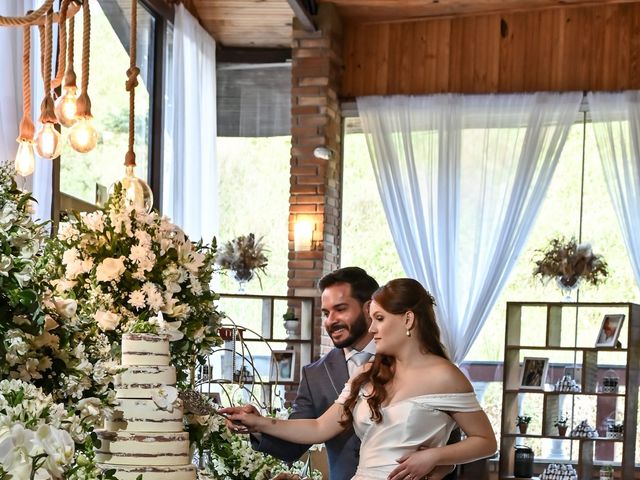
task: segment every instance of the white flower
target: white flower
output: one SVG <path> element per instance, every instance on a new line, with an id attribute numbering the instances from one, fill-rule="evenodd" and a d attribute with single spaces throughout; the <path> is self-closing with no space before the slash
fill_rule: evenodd
<path id="1" fill-rule="evenodd" d="M 161 409 L 173 412 L 174 406 L 178 398 L 178 392 L 176 388 L 172 386 L 164 385 L 152 391 L 152 398 L 155 404 Z"/>
<path id="2" fill-rule="evenodd" d="M 66 319 L 72 319 L 76 315 L 77 307 L 77 302 L 72 299 L 65 299 L 58 297 L 54 297 L 54 302 L 55 308 L 58 314 L 62 317 Z"/>
<path id="3" fill-rule="evenodd" d="M 74 442 L 69 433 L 66 431 L 51 427 L 50 425 L 41 425 L 38 429 L 35 436 L 32 441 L 34 445 L 41 446 L 47 456 L 43 467 L 53 476 L 57 478 L 62 477 L 64 471 L 64 467 L 70 464 L 73 459 L 74 449 Z"/>
<path id="4" fill-rule="evenodd" d="M 102 282 L 108 282 L 114 280 L 118 280 L 125 271 L 124 258 L 122 256 L 118 258 L 108 258 L 104 259 L 101 263 L 96 269 L 96 277 L 97 281 Z"/>
<path id="5" fill-rule="evenodd" d="M 89 229 L 93 231 L 102 232 L 104 231 L 104 215 L 102 211 L 97 211 L 90 213 L 82 213 L 81 217 Z"/>
<path id="6" fill-rule="evenodd" d="M 102 310 L 99 310 L 95 313 L 94 318 L 98 324 L 101 330 L 106 331 L 111 330 L 115 330 L 118 325 L 120 321 L 120 316 L 114 313 Z"/>
<path id="7" fill-rule="evenodd" d="M 101 401 L 97 398 L 92 397 L 88 398 L 84 398 L 77 403 L 76 409 L 80 411 L 80 416 L 82 420 L 88 419 L 95 423 L 100 418 L 102 414 L 101 407 Z"/>
<path id="8" fill-rule="evenodd" d="M 29 449 L 31 448 L 32 440 L 35 435 L 32 431 L 25 429 L 21 423 L 14 423 L 10 428 L 4 427 L 0 430 L 0 464 L 5 471 L 17 479 L 29 480 L 31 473 L 31 459 L 29 453 Z"/>
<path id="9" fill-rule="evenodd" d="M 184 333 L 180 331 L 181 321 L 168 322 L 165 320 L 162 312 L 158 312 L 157 315 L 149 319 L 149 323 L 157 325 L 159 332 L 165 334 L 169 336 L 169 341 L 176 341 L 181 339 L 184 337 Z"/>
<path id="10" fill-rule="evenodd" d="M 135 290 L 129 294 L 129 298 L 128 303 L 134 307 L 134 308 L 141 309 L 145 307 L 145 296 L 143 290 Z"/>

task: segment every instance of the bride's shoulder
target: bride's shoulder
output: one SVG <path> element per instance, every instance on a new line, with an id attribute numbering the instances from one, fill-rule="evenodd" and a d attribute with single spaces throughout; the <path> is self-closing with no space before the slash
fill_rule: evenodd
<path id="1" fill-rule="evenodd" d="M 468 379 L 457 366 L 445 359 L 440 359 L 425 367 L 426 378 L 429 378 L 432 388 L 443 393 L 462 393 L 473 392 L 473 388 Z"/>

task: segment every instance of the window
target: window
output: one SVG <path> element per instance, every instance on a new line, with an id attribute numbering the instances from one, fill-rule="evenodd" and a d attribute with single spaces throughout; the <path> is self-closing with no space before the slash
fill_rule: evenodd
<path id="1" fill-rule="evenodd" d="M 462 367 L 469 375 L 498 435 L 501 413 L 503 340 L 505 333 L 506 301 L 562 300 L 562 295 L 555 284 L 543 285 L 532 277 L 533 261 L 537 250 L 545 245 L 551 237 L 558 235 L 578 237 L 581 227 L 583 240 L 591 243 L 595 253 L 602 253 L 609 265 L 610 274 L 604 286 L 582 288 L 579 293 L 581 301 L 640 301 L 640 291 L 635 280 L 601 170 L 599 155 L 591 126 L 580 119 L 571 129 L 556 171 L 535 225 L 505 288 L 493 309 Z M 344 184 L 341 265 L 357 265 L 366 269 L 381 282 L 404 275 L 381 204 L 364 136 L 358 119 L 348 118 L 345 122 L 344 149 Z M 581 218 L 581 189 L 583 164 L 584 168 L 584 191 L 582 195 L 582 223 Z"/>
<path id="2" fill-rule="evenodd" d="M 123 165 L 128 143 L 129 93 L 125 91 L 126 72 L 129 67 L 130 19 L 130 0 L 91 0 L 91 55 L 88 93 L 92 102 L 92 113 L 100 136 L 97 147 L 87 154 L 76 153 L 67 143 L 64 147 L 60 163 L 60 191 L 89 203 L 95 203 L 97 185 L 107 188 L 123 177 L 124 171 Z M 154 82 L 154 54 L 156 18 L 144 4 L 138 3 L 138 42 L 136 63 L 140 69 L 135 96 L 135 133 L 134 150 L 136 154 L 136 175 L 148 181 L 149 171 L 151 124 L 150 116 Z M 82 12 L 76 14 L 75 57 L 74 66 L 78 79 L 79 87 L 82 74 L 81 64 L 82 38 Z"/>

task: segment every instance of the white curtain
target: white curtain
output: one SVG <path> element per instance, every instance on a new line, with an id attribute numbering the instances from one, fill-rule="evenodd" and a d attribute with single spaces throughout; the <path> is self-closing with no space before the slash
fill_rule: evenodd
<path id="1" fill-rule="evenodd" d="M 216 149 L 216 86 L 215 41 L 199 24 L 197 20 L 181 4 L 177 4 L 175 11 L 173 38 L 172 63 L 168 81 L 165 109 L 165 152 L 163 172 L 163 187 L 162 210 L 193 239 L 202 238 L 209 242 L 218 229 L 218 199 Z"/>
<path id="2" fill-rule="evenodd" d="M 561 94 L 493 95 L 472 96 L 444 95 L 413 97 L 364 97 L 357 100 L 359 113 L 367 140 L 379 191 L 393 238 L 406 274 L 419 280 L 435 296 L 443 341 L 452 360 L 458 364 L 464 359 L 505 284 L 530 231 L 556 166 L 569 129 L 578 112 L 582 94 L 578 92 Z"/>
<path id="3" fill-rule="evenodd" d="M 23 27 L 0 27 L 0 63 L 3 67 L 3 73 L 0 77 L 0 162 L 14 162 L 18 145 L 16 141 L 19 131 L 19 124 L 22 117 L 22 71 Z M 33 192 L 34 198 L 38 201 L 34 217 L 44 220 L 50 220 L 52 192 L 52 162 L 36 156 L 35 173 L 25 179 L 19 178 L 19 187 Z M 32 109 L 31 116 L 37 131 L 40 126 L 37 121 L 40 104 L 44 92 L 40 70 L 40 49 L 38 31 L 34 26 L 31 31 L 31 99 Z M 26 11 L 38 8 L 42 2 L 33 0 L 7 0 L 2 3 L 1 16 L 23 16 Z"/>
<path id="4" fill-rule="evenodd" d="M 640 92 L 636 91 L 615 93 L 589 93 L 587 97 L 592 120 L 592 125 L 601 159 L 602 169 L 615 212 L 619 222 L 626 247 L 629 254 L 636 281 L 640 285 L 640 214 Z"/>

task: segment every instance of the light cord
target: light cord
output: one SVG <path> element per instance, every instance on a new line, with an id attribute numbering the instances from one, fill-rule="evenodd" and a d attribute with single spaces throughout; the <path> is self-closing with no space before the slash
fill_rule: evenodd
<path id="1" fill-rule="evenodd" d="M 135 129 L 135 89 L 138 84 L 137 76 L 139 75 L 139 69 L 136 65 L 137 45 L 136 47 L 137 37 L 137 0 L 132 0 L 131 21 L 130 59 L 130 66 L 126 73 L 127 73 L 126 89 L 129 93 L 129 129 L 128 150 L 125 156 L 124 166 L 136 166 L 136 161 L 134 149 Z"/>

